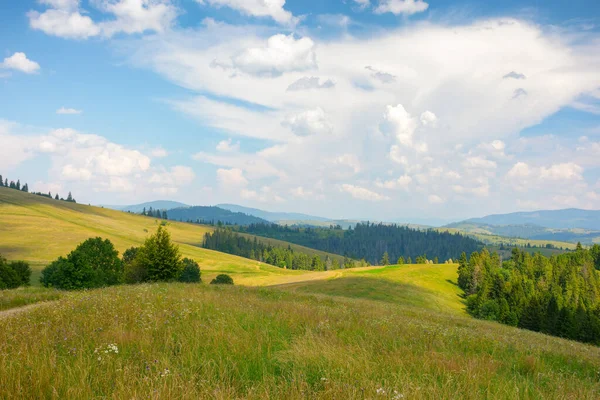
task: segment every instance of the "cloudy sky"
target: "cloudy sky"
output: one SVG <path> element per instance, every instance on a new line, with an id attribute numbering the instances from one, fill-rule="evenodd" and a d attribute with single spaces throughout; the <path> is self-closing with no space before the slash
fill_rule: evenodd
<path id="1" fill-rule="evenodd" d="M 600 3 L 596 0 L 510 0 L 486 2 L 457 0 L 26 0 L 0 2 L 0 175 L 29 182 L 33 190 L 64 193 L 70 190 L 80 202 L 99 204 L 128 204 L 167 198 L 200 205 L 228 202 L 272 210 L 297 211 L 338 218 L 363 218 L 393 220 L 454 219 L 511 211 L 576 207 L 600 209 Z"/>

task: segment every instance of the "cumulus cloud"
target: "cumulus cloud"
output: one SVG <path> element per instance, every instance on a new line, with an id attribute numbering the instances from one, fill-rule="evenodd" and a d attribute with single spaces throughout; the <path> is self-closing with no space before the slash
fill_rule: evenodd
<path id="1" fill-rule="evenodd" d="M 78 110 L 73 108 L 68 108 L 62 107 L 56 111 L 56 114 L 63 115 L 76 115 L 81 114 L 84 112 L 82 110 Z"/>
<path id="2" fill-rule="evenodd" d="M 295 39 L 293 35 L 286 36 L 282 34 L 271 36 L 267 41 L 266 46 L 247 49 L 241 53 L 232 58 L 233 67 L 250 75 L 267 76 L 278 76 L 288 72 L 294 72 L 310 70 L 316 68 L 317 64 L 313 40 L 307 37 Z"/>
<path id="3" fill-rule="evenodd" d="M 333 127 L 327 117 L 325 111 L 321 108 L 314 108 L 316 109 L 309 110 L 288 116 L 282 123 L 282 126 L 289 127 L 294 134 L 298 136 L 323 135 L 329 134 L 333 131 Z"/>
<path id="4" fill-rule="evenodd" d="M 155 148 L 150 151 L 150 155 L 155 158 L 163 158 L 167 156 L 168 156 L 169 153 L 165 149 L 161 147 L 156 147 L 158 148 Z"/>
<path id="5" fill-rule="evenodd" d="M 299 79 L 293 83 L 289 87 L 288 85 L 287 91 L 298 91 L 316 89 L 327 89 L 335 87 L 335 83 L 330 79 L 325 80 L 322 84 L 320 78 L 316 77 L 304 77 Z"/>
<path id="6" fill-rule="evenodd" d="M 350 184 L 341 184 L 341 190 L 351 195 L 353 198 L 366 201 L 378 202 L 381 201 L 390 200 L 390 198 L 386 196 L 382 195 L 370 190 L 363 187 L 357 186 Z"/>
<path id="7" fill-rule="evenodd" d="M 33 10 L 28 13 L 29 23 L 32 29 L 40 30 L 49 35 L 70 39 L 78 39 L 82 40 L 101 35 L 107 37 L 120 33 L 132 34 L 137 33 L 143 33 L 149 31 L 161 33 L 171 27 L 177 16 L 177 10 L 170 0 L 93 0 L 89 3 L 102 13 L 109 14 L 112 18 L 99 21 L 95 21 L 87 15 L 85 10 L 81 10 L 79 0 L 45 0 L 40 3 L 51 7 L 43 12 Z"/>
<path id="8" fill-rule="evenodd" d="M 428 196 L 428 202 L 431 204 L 441 204 L 445 202 L 445 201 L 442 197 L 433 194 Z"/>
<path id="9" fill-rule="evenodd" d="M 0 68 L 9 69 L 19 71 L 28 74 L 33 74 L 38 72 L 40 68 L 39 64 L 27 58 L 26 54 L 22 52 L 15 52 L 12 56 L 5 58 L 3 62 L 0 64 Z"/>
<path id="10" fill-rule="evenodd" d="M 202 0 L 195 0 L 201 4 L 207 4 L 216 7 L 228 7 L 249 16 L 258 17 L 269 17 L 278 23 L 285 24 L 295 23 L 296 21 L 291 12 L 284 10 L 285 0 Z"/>
<path id="11" fill-rule="evenodd" d="M 391 13 L 395 15 L 411 15 L 423 12 L 427 10 L 429 6 L 428 3 L 421 0 L 379 0 L 379 4 L 374 11 L 376 14 Z"/>
<path id="12" fill-rule="evenodd" d="M 429 195 L 439 196 L 465 214 L 482 213 L 496 205 L 504 207 L 516 198 L 511 186 L 503 178 L 516 162 L 537 165 L 559 164 L 574 158 L 575 146 L 586 147 L 578 153 L 577 163 L 583 168 L 595 163 L 591 145 L 562 142 L 562 153 L 537 154 L 534 145 L 521 146 L 517 133 L 543 120 L 600 84 L 600 53 L 591 51 L 596 45 L 580 38 L 572 42 L 569 35 L 554 36 L 546 27 L 515 19 L 501 18 L 447 26 L 430 22 L 374 33 L 367 38 L 343 36 L 312 42 L 316 72 L 309 73 L 272 62 L 245 71 L 230 60 L 250 49 L 268 49 L 264 44 L 274 32 L 270 29 L 211 22 L 184 33 L 171 32 L 161 37 L 132 42 L 132 64 L 155 71 L 176 84 L 202 95 L 177 104 L 176 109 L 197 118 L 203 126 L 218 130 L 228 137 L 248 137 L 266 142 L 263 150 L 245 154 L 203 153 L 197 158 L 223 169 L 238 168 L 257 188 L 267 184 L 279 193 L 291 194 L 298 187 L 326 195 L 325 207 L 344 196 L 350 200 L 340 209 L 357 211 L 346 191 L 338 190 L 343 183 L 368 190 L 382 189 L 373 178 L 382 177 L 381 186 L 404 175 L 412 177 L 410 196 L 403 191 L 388 192 L 395 202 L 381 202 L 376 211 L 384 215 L 399 212 L 390 205 L 401 201 L 406 210 L 429 210 Z M 308 134 L 309 118 L 299 118 L 303 112 L 320 109 L 325 111 L 327 126 L 335 127 L 334 134 Z M 336 157 L 352 154 L 360 161 L 360 175 L 353 176 L 353 169 L 334 163 Z M 395 75 L 394 84 L 380 84 L 364 66 Z M 501 79 L 512 70 L 527 72 L 527 80 Z M 529 95 L 512 100 L 515 90 L 524 84 Z M 320 87 L 328 79 L 335 83 L 335 90 L 318 90 L 316 76 Z M 210 68 L 214 59 L 229 60 L 227 68 Z M 488 193 L 490 202 L 475 202 L 473 198 Z M 537 193 L 529 198 L 520 197 L 523 204 L 536 199 Z M 562 193 L 543 191 L 547 199 Z M 322 193 L 313 185 L 322 180 Z M 286 90 L 298 81 L 297 90 Z M 574 189 L 572 180 L 563 186 Z M 542 163 L 551 157 L 560 161 Z"/>

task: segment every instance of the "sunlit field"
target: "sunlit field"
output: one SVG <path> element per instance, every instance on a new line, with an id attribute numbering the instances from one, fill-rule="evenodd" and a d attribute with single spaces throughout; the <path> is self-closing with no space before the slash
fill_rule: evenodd
<path id="1" fill-rule="evenodd" d="M 216 398 L 220 399 L 243 398 L 369 398 L 373 399 L 430 398 L 550 398 L 595 399 L 600 395 L 600 349 L 456 315 L 392 302 L 292 293 L 273 288 L 211 287 L 205 285 L 161 284 L 114 288 L 69 294 L 57 302 L 40 306 L 28 312 L 0 319 L 0 398 Z"/>

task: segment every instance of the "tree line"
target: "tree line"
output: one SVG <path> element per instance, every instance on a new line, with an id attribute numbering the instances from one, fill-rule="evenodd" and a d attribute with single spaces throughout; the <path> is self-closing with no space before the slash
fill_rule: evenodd
<path id="1" fill-rule="evenodd" d="M 468 312 L 478 318 L 497 321 L 502 323 L 569 339 L 600 345 L 600 264 L 600 246 L 596 245 L 589 249 L 583 249 L 579 243 L 575 251 L 547 258 L 538 253 L 533 255 L 514 247 L 510 259 L 503 261 L 497 253 L 492 254 L 488 251 L 474 252 L 468 259 L 464 252 L 459 259 L 458 284 L 465 294 Z"/>
<path id="2" fill-rule="evenodd" d="M 98 237 L 86 240 L 65 257 L 60 257 L 45 268 L 42 272 L 40 282 L 46 287 L 50 287 L 66 290 L 90 289 L 122 284 L 133 284 L 149 282 L 178 282 L 197 283 L 201 282 L 201 272 L 198 263 L 191 259 L 182 257 L 179 247 L 171 241 L 170 233 L 161 225 L 157 229 L 156 233 L 147 238 L 142 246 L 127 249 L 121 257 L 110 240 Z M 234 284 L 230 277 L 219 276 L 210 283 L 215 284 Z"/>
<path id="3" fill-rule="evenodd" d="M 4 187 L 17 190 L 24 192 L 29 193 L 29 187 L 27 183 L 22 185 L 19 179 L 15 182 L 11 180 L 10 183 L 7 178 L 5 180 L 1 174 L 0 176 L 0 187 Z M 46 193 L 36 192 L 30 192 L 33 194 L 52 199 L 57 200 L 71 202 L 76 203 L 76 201 L 72 195 L 69 191 L 67 198 L 61 198 L 58 193 L 53 197 L 51 192 Z"/>
<path id="4" fill-rule="evenodd" d="M 203 246 L 205 248 L 260 261 L 277 267 L 298 270 L 324 271 L 370 265 L 365 261 L 356 261 L 346 257 L 341 263 L 338 259 L 327 256 L 323 257 L 316 255 L 312 256 L 304 253 L 293 250 L 291 247 L 277 246 L 260 242 L 256 237 L 252 240 L 243 236 L 231 229 L 219 227 L 212 232 L 206 233 L 204 237 Z"/>
<path id="5" fill-rule="evenodd" d="M 483 247 L 481 243 L 467 236 L 457 233 L 441 232 L 434 230 L 419 230 L 393 224 L 373 224 L 368 222 L 358 224 L 353 228 L 345 230 L 338 226 L 332 226 L 328 228 L 282 226 L 274 224 L 252 224 L 248 226 L 234 228 L 242 232 L 277 239 L 354 259 L 364 259 L 369 263 L 375 265 L 381 265 L 383 255 L 387 252 L 388 260 L 399 260 L 401 256 L 405 261 L 419 258 L 420 262 L 432 259 L 446 261 L 459 258 L 461 251 L 472 252 L 478 251 Z"/>
<path id="6" fill-rule="evenodd" d="M 165 220 L 166 220 L 170 219 L 168 217 L 167 210 L 164 210 L 154 209 L 150 206 L 148 210 L 144 207 L 142 213 L 141 211 L 141 215 L 146 216 L 153 217 Z"/>

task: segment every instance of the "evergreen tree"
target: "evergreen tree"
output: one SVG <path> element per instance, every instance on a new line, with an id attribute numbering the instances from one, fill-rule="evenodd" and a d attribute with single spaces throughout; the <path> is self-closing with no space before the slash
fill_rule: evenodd
<path id="1" fill-rule="evenodd" d="M 148 215 L 146 213 L 146 209 L 144 206 L 142 213 L 143 217 L 144 216 Z"/>
<path id="2" fill-rule="evenodd" d="M 24 192 L 27 192 L 28 194 L 29 190 L 28 185 L 26 182 L 25 184 L 22 188 L 21 190 Z"/>
<path id="3" fill-rule="evenodd" d="M 168 220 L 168 217 L 167 212 L 168 211 L 164 210 L 162 212 L 162 219 L 167 220 Z"/>
<path id="4" fill-rule="evenodd" d="M 56 194 L 54 199 L 56 200 L 60 200 L 59 194 L 58 193 Z"/>
<path id="5" fill-rule="evenodd" d="M 17 182 L 15 186 L 16 190 L 21 190 L 21 185 L 20 180 L 17 180 Z"/>
<path id="6" fill-rule="evenodd" d="M 167 230 L 161 225 L 158 228 L 156 233 L 147 239 L 144 244 L 139 250 L 134 261 L 139 268 L 143 268 L 147 272 L 146 276 L 148 281 L 170 281 L 178 279 L 180 274 L 183 269 L 179 247 L 171 242 L 171 237 Z"/>
<path id="7" fill-rule="evenodd" d="M 8 187 L 9 186 L 8 181 L 9 180 L 5 179 L 4 184 L 5 187 Z"/>
<path id="8" fill-rule="evenodd" d="M 0 175 L 0 187 L 3 187 L 4 185 L 4 181 L 2 175 Z"/>
<path id="9" fill-rule="evenodd" d="M 384 252 L 383 256 L 380 262 L 380 263 L 382 266 L 386 266 L 390 264 L 388 252 L 387 254 L 387 250 L 386 252 Z"/>
<path id="10" fill-rule="evenodd" d="M 405 261 L 403 256 L 400 256 L 397 261 L 398 266 L 399 265 L 401 265 L 405 264 Z"/>

